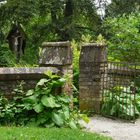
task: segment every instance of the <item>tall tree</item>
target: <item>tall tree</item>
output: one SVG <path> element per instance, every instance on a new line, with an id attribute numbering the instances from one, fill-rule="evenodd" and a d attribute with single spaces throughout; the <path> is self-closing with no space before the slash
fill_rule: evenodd
<path id="1" fill-rule="evenodd" d="M 121 15 L 125 13 L 126 14 L 130 14 L 132 12 L 139 11 L 140 9 L 140 0 L 112 0 L 112 3 L 106 7 L 106 15 L 109 16 L 114 17 L 118 15 Z"/>
<path id="2" fill-rule="evenodd" d="M 97 14 L 96 7 L 94 1 L 96 0 L 79 0 L 81 1 L 75 0 L 7 0 L 7 3 L 3 4 L 0 5 L 0 42 L 0 49 L 3 49 L 3 45 L 7 50 L 7 46 L 5 43 L 5 39 L 6 35 L 10 29 L 10 27 L 13 21 L 17 21 L 22 24 L 26 33 L 28 38 L 27 41 L 27 47 L 28 51 L 26 54 L 28 53 L 28 61 L 31 57 L 32 60 L 33 55 L 37 56 L 39 46 L 41 46 L 41 44 L 44 40 L 49 41 L 57 41 L 77 39 L 77 40 L 81 39 L 82 34 L 83 35 L 89 34 L 92 36 L 98 33 L 101 21 L 99 16 Z"/>
<path id="3" fill-rule="evenodd" d="M 58 38 L 58 40 L 69 40 L 73 38 L 78 38 L 82 35 L 80 34 L 89 33 L 95 34 L 99 28 L 97 26 L 99 25 L 100 21 L 100 19 L 98 15 L 97 14 L 95 5 L 94 0 L 83 0 L 79 1 L 75 0 L 51 0 L 53 1 L 45 0 L 47 1 L 42 0 L 38 0 L 39 2 L 39 10 L 40 18 L 46 19 L 45 18 L 50 16 L 50 22 L 43 23 L 39 25 L 38 26 L 39 31 L 41 29 L 44 34 L 51 32 L 54 34 L 57 34 Z"/>

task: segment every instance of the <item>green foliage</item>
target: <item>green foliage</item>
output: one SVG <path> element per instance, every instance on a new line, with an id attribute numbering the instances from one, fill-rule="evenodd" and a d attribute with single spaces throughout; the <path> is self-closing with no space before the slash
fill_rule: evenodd
<path id="1" fill-rule="evenodd" d="M 35 16 L 36 12 L 36 3 L 37 5 L 36 1 L 32 0 L 7 0 L 7 3 L 2 5 L 1 7 L 0 5 L 0 9 L 2 9 L 1 12 L 0 20 L 1 19 L 2 21 L 1 22 L 5 21 L 3 20 L 8 21 L 19 21 L 19 22 L 27 24 L 29 21 L 31 17 Z"/>
<path id="2" fill-rule="evenodd" d="M 107 18 L 104 23 L 103 25 L 106 36 L 108 40 L 108 53 L 110 57 L 121 61 L 138 62 L 140 58 L 140 33 L 139 35 L 140 27 L 140 14 L 135 13 L 137 14 L 132 13 L 134 14 L 120 16 L 120 17 L 111 18 Z"/>
<path id="3" fill-rule="evenodd" d="M 117 86 L 119 87 L 115 87 L 110 90 L 108 90 L 104 91 L 104 101 L 101 110 L 104 115 L 113 116 L 125 119 L 132 119 L 137 117 L 140 116 L 140 90 L 138 87 L 136 94 L 134 95 L 131 90 L 131 87 L 125 87 Z"/>
<path id="4" fill-rule="evenodd" d="M 71 44 L 73 52 L 73 83 L 76 88 L 79 89 L 79 79 L 78 81 L 79 77 L 79 62 L 80 52 L 79 43 L 74 40 L 71 42 Z M 77 96 L 77 91 L 76 94 L 75 96 Z"/>
<path id="5" fill-rule="evenodd" d="M 81 37 L 81 41 L 84 43 L 88 43 L 93 42 L 93 37 L 91 35 L 87 34 L 88 35 L 82 35 Z"/>
<path id="6" fill-rule="evenodd" d="M 97 37 L 96 43 L 106 45 L 107 42 L 104 37 L 103 37 L 100 33 Z"/>
<path id="7" fill-rule="evenodd" d="M 84 35 L 84 33 L 81 37 L 81 41 L 79 42 L 75 40 L 72 40 L 71 43 L 72 48 L 73 52 L 73 62 L 74 76 L 76 76 L 76 80 L 78 77 L 79 70 L 79 66 L 80 52 L 82 43 L 86 43 L 93 42 L 93 36 L 92 36 L 89 34 Z"/>
<path id="8" fill-rule="evenodd" d="M 73 52 L 73 88 L 74 86 L 73 90 L 74 88 L 73 93 L 73 97 L 74 105 L 79 106 L 79 102 L 78 98 L 79 94 L 78 89 L 79 91 L 79 62 L 80 52 L 79 43 L 74 40 L 72 40 L 71 44 Z"/>
<path id="9" fill-rule="evenodd" d="M 13 99 L 11 99 L 13 100 L 9 102 L 7 99 L 8 98 L 6 98 L 1 95 L 0 100 L 1 100 L 0 111 L 0 124 L 3 125 L 19 124 L 21 124 L 21 122 L 25 119 L 27 119 L 23 117 L 25 117 L 25 110 L 22 108 L 24 107 L 22 99 L 24 97 L 23 86 L 24 83 L 22 81 L 21 84 L 17 86 L 17 88 L 13 90 L 13 94 L 15 95 Z M 23 120 L 20 119 L 23 118 Z"/>
<path id="10" fill-rule="evenodd" d="M 80 50 L 79 45 L 80 47 L 79 43 L 74 40 L 71 42 L 71 44 L 73 52 L 73 65 L 74 69 L 77 69 L 78 71 L 79 67 L 79 60 L 80 54 Z"/>
<path id="11" fill-rule="evenodd" d="M 27 36 L 26 41 L 27 43 L 25 53 L 22 57 L 18 66 L 22 66 L 28 65 L 32 66 L 37 64 L 38 62 L 38 51 L 43 41 L 60 41 L 65 40 L 63 41 L 75 39 L 76 40 L 80 40 L 82 35 L 86 35 L 95 36 L 96 32 L 100 29 L 96 27 L 101 25 L 100 24 L 100 19 L 96 12 L 96 8 L 94 4 L 94 3 L 89 0 L 83 0 L 79 1 L 75 0 L 70 0 L 68 1 L 72 3 L 72 7 L 66 10 L 66 6 L 67 0 L 35 0 L 37 1 L 31 0 L 7 0 L 7 3 L 0 5 L 0 28 L 1 26 L 0 35 L 0 44 L 6 46 L 5 39 L 10 29 L 10 27 L 13 21 L 17 21 L 21 24 L 24 29 Z M 1 63 L 1 61 L 0 60 L 0 65 L 3 65 L 4 62 L 5 64 L 5 56 Z M 18 65 L 13 65 L 16 62 L 12 59 L 9 60 L 13 60 L 12 61 L 12 66 L 16 66 Z M 69 16 L 65 16 L 69 13 L 69 9 L 71 9 L 71 13 Z M 5 65 L 3 66 L 11 66 L 7 61 Z M 0 50 L 4 48 L 0 46 Z M 6 57 L 8 58 L 9 56 L 7 53 Z"/>
<path id="12" fill-rule="evenodd" d="M 140 1 L 138 0 L 111 0 L 111 4 L 106 7 L 106 16 L 113 17 L 114 17 L 118 15 L 129 14 L 136 11 L 138 12 L 140 9 Z"/>
<path id="13" fill-rule="evenodd" d="M 1 96 L 0 101 L 1 99 L 0 118 L 0 123 L 3 124 L 14 124 L 19 125 L 36 126 L 51 127 L 55 126 L 60 127 L 68 127 L 76 129 L 76 128 L 80 127 L 78 120 L 79 118 L 83 117 L 86 119 L 84 116 L 79 115 L 78 111 L 76 110 L 71 110 L 73 109 L 69 107 L 72 102 L 72 97 L 69 96 L 58 92 L 65 83 L 66 81 L 65 79 L 53 74 L 50 72 L 48 73 L 47 74 L 47 78 L 43 79 L 40 80 L 36 85 L 35 89 L 28 90 L 26 94 L 24 93 L 23 88 L 23 84 L 25 83 L 21 83 L 13 92 L 14 96 L 13 100 L 12 100 L 8 102 L 5 98 Z"/>
<path id="14" fill-rule="evenodd" d="M 13 66 L 15 63 L 15 57 L 14 56 L 10 51 L 8 47 L 9 46 L 4 45 L 0 45 L 0 67 L 11 66 Z"/>
<path id="15" fill-rule="evenodd" d="M 79 88 L 79 61 L 80 57 L 81 45 L 82 47 L 83 43 L 87 43 L 94 42 L 102 44 L 106 44 L 106 40 L 104 38 L 101 34 L 97 36 L 97 39 L 89 34 L 85 35 L 83 35 L 81 36 L 81 40 L 82 41 L 78 42 L 74 40 L 71 41 L 71 44 L 73 52 L 73 72 L 74 70 L 73 75 L 74 73 L 73 81 L 74 85 L 78 90 Z"/>
<path id="16" fill-rule="evenodd" d="M 69 36 L 68 40 L 69 39 L 80 37 L 83 33 L 92 32 L 98 28 L 94 27 L 97 25 L 99 21 L 99 17 L 97 15 L 95 5 L 89 0 L 75 1 L 77 0 L 68 0 L 72 3 L 71 12 L 69 16 L 64 15 L 70 11 L 65 11 L 70 9 L 66 9 L 65 5 L 67 1 L 63 0 L 55 0 L 51 1 L 47 0 L 46 1 L 42 0 L 35 0 L 37 1 L 29 0 L 23 0 L 25 1 L 19 0 L 8 0 L 7 3 L 0 7 L 1 14 L 0 19 L 1 19 L 0 24 L 3 28 L 7 23 L 7 27 L 8 25 L 12 21 L 17 21 L 21 23 L 25 26 L 30 26 L 30 22 L 31 23 L 35 21 L 37 22 L 35 30 L 31 30 L 36 32 L 37 31 L 42 32 L 41 38 L 48 37 L 50 36 L 50 34 L 58 35 L 58 39 L 62 40 L 65 39 L 64 34 L 68 34 Z M 36 36 L 40 36 L 37 33 Z M 92 20 L 93 22 L 90 21 Z"/>

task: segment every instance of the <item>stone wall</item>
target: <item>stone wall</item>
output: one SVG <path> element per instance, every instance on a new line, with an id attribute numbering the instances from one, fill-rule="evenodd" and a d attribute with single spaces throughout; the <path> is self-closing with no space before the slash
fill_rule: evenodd
<path id="1" fill-rule="evenodd" d="M 72 65 L 72 54 L 71 47 L 69 42 L 47 42 L 49 43 L 44 42 L 42 45 L 42 50 L 39 61 L 39 67 L 31 68 L 0 68 L 0 92 L 4 93 L 6 97 L 11 98 L 12 96 L 12 90 L 22 81 L 24 81 L 25 82 L 24 89 L 27 90 L 34 87 L 37 81 L 38 81 L 45 76 L 44 73 L 44 72 L 48 71 L 52 71 L 52 73 L 57 74 L 62 76 L 65 75 L 69 75 L 70 79 L 71 82 L 72 80 L 72 72 L 73 74 Z M 65 86 L 62 88 L 64 92 L 68 93 L 66 94 L 72 94 L 71 85 L 68 81 Z"/>
<path id="2" fill-rule="evenodd" d="M 56 68 L 46 67 L 40 67 L 36 68 L 0 68 L 0 92 L 4 93 L 6 97 L 10 98 L 14 95 L 12 95 L 13 88 L 14 90 L 17 86 L 18 85 L 22 82 L 26 83 L 23 86 L 23 87 L 25 91 L 29 89 L 34 88 L 34 87 L 39 80 L 44 77 L 45 77 L 44 72 L 48 71 L 52 71 L 52 73 L 57 74 L 61 73 L 59 72 L 61 71 Z"/>

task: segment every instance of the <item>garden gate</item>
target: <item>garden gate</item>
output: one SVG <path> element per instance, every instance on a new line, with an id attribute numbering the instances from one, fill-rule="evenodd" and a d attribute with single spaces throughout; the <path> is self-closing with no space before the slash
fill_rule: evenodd
<path id="1" fill-rule="evenodd" d="M 87 110 L 91 112 L 101 113 L 102 115 L 110 117 L 115 117 L 124 119 L 129 120 L 135 120 L 138 114 L 137 106 L 136 101 L 140 92 L 140 79 L 139 74 L 140 76 L 140 64 L 136 63 L 118 62 L 111 62 L 107 61 L 107 57 L 106 48 L 107 47 L 102 44 L 89 43 L 82 46 L 80 57 L 80 63 L 79 68 L 80 66 L 79 81 L 79 100 L 80 110 Z"/>
<path id="2" fill-rule="evenodd" d="M 137 93 L 138 95 L 140 91 L 138 87 L 139 87 L 140 77 L 139 78 L 140 72 L 140 68 L 138 63 L 134 63 L 118 62 L 107 62 L 107 64 L 104 64 L 104 68 L 101 75 L 101 91 L 102 97 L 101 114 L 110 117 L 115 117 L 127 120 L 135 120 L 138 114 L 137 106 L 136 102 L 137 98 Z"/>

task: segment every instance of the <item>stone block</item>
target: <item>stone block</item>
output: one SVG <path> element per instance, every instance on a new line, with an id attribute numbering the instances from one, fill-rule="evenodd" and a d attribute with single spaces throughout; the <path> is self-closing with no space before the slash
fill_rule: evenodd
<path id="1" fill-rule="evenodd" d="M 39 64 L 42 66 L 55 66 L 70 65 L 72 64 L 72 51 L 70 46 L 70 42 L 66 41 L 68 42 L 44 42 L 42 45 L 43 49 L 42 47 L 42 51 L 40 57 Z"/>

